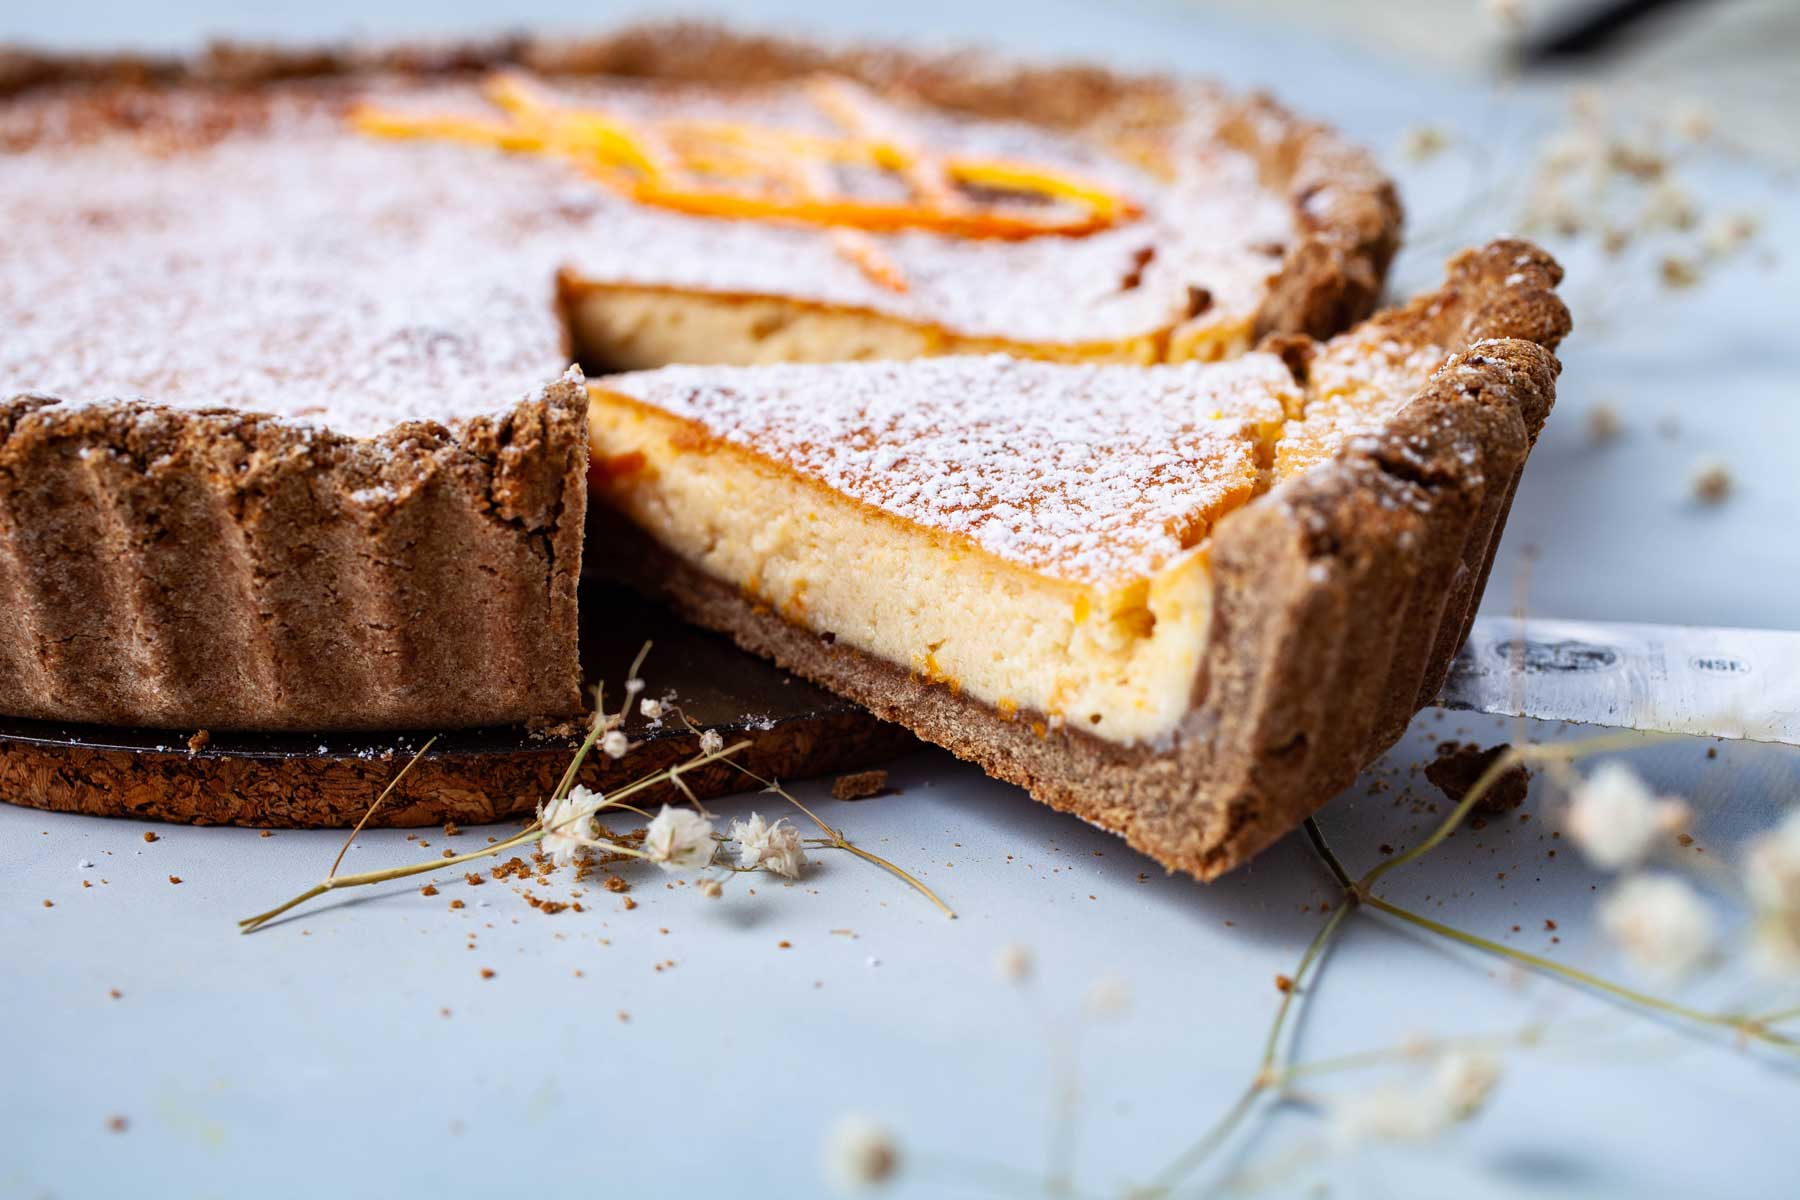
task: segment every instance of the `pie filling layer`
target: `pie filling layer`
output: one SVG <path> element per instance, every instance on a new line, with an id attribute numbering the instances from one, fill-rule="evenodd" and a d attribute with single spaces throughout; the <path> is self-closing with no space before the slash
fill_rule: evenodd
<path id="1" fill-rule="evenodd" d="M 1161 327 L 1111 340 L 1028 341 L 963 334 L 939 325 L 857 307 L 825 305 L 778 295 L 746 295 L 590 282 L 564 272 L 565 306 L 580 359 L 616 371 L 651 370 L 669 363 L 716 364 L 822 363 L 995 353 L 1049 361 L 1151 364 L 1168 361 L 1218 361 L 1245 353 L 1251 344 L 1252 326 L 1247 318 Z"/>
<path id="2" fill-rule="evenodd" d="M 1008 717 L 1075 726 L 1120 744 L 1162 741 L 1191 708 L 1210 623 L 1212 589 L 1205 544 L 1215 522 L 1261 490 L 1286 411 L 1298 401 L 1291 375 L 1273 355 L 1254 355 L 1225 365 L 1150 368 L 1065 366 L 991 357 L 809 367 L 669 369 L 609 379 L 590 388 L 593 496 L 685 560 L 792 622 L 975 698 Z"/>

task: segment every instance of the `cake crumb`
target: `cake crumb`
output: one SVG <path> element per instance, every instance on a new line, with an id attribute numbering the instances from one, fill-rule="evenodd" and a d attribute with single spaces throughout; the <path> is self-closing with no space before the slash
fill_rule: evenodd
<path id="1" fill-rule="evenodd" d="M 636 909 L 639 905 L 635 900 L 626 895 L 622 903 L 624 910 L 629 911 Z"/>
<path id="2" fill-rule="evenodd" d="M 1699 284 L 1701 276 L 1698 265 L 1691 259 L 1673 255 L 1663 257 L 1659 265 L 1660 278 L 1665 287 L 1672 289 L 1686 289 Z"/>
<path id="3" fill-rule="evenodd" d="M 181 877 L 176 875 L 170 874 L 167 879 L 171 885 L 180 885 L 183 881 Z"/>
<path id="4" fill-rule="evenodd" d="M 265 829 L 260 832 L 259 836 L 262 838 L 271 838 L 273 835 L 273 831 Z"/>
<path id="5" fill-rule="evenodd" d="M 1615 440 L 1623 431 L 1623 422 L 1616 408 L 1606 402 L 1599 402 L 1590 407 L 1587 416 L 1587 432 L 1590 441 L 1599 444 Z"/>
<path id="6" fill-rule="evenodd" d="M 879 796 L 887 790 L 888 773 L 881 768 L 839 776 L 832 785 L 831 793 L 834 798 L 841 801 L 853 801 Z"/>
<path id="7" fill-rule="evenodd" d="M 158 835 L 153 831 L 145 831 L 143 834 L 143 841 L 147 843 L 153 843 L 159 840 Z"/>
<path id="8" fill-rule="evenodd" d="M 124 1115 L 114 1115 L 107 1118 L 106 1127 L 108 1131 L 117 1134 L 121 1134 L 127 1131 L 129 1127 L 129 1120 Z"/>
<path id="9" fill-rule="evenodd" d="M 1718 460 L 1709 460 L 1699 465 L 1692 479 L 1692 491 L 1695 499 L 1704 504 L 1711 505 L 1721 503 L 1728 497 L 1734 486 L 1734 479 L 1728 467 Z"/>
<path id="10" fill-rule="evenodd" d="M 607 891 L 619 894 L 630 892 L 630 882 L 617 875 L 608 875 L 602 885 Z"/>
<path id="11" fill-rule="evenodd" d="M 439 890 L 433 885 L 428 883 L 420 888 L 420 894 L 427 897 L 439 895 Z"/>
<path id="12" fill-rule="evenodd" d="M 43 908 L 54 908 L 54 902 L 47 898 L 42 901 Z"/>
<path id="13" fill-rule="evenodd" d="M 1449 147 L 1451 136 L 1441 127 L 1425 125 L 1415 127 L 1407 131 L 1403 146 L 1403 152 L 1408 159 L 1415 162 L 1423 162 L 1432 159 Z"/>
<path id="14" fill-rule="evenodd" d="M 1294 987 L 1294 983 L 1291 977 L 1284 974 L 1276 974 L 1274 978 L 1275 987 L 1279 992 L 1288 993 L 1292 991 Z"/>
<path id="15" fill-rule="evenodd" d="M 187 745 L 190 753 L 197 752 L 205 747 L 210 741 L 210 733 L 207 729 L 201 728 L 187 738 Z"/>
<path id="16" fill-rule="evenodd" d="M 485 980 L 491 979 L 495 977 L 496 973 L 492 968 L 480 968 L 480 977 Z"/>
<path id="17" fill-rule="evenodd" d="M 1492 764 L 1511 749 L 1510 744 L 1503 743 L 1484 749 L 1473 743 L 1444 742 L 1437 746 L 1437 756 L 1425 769 L 1425 777 L 1453 803 L 1460 803 Z M 1478 811 L 1493 814 L 1502 814 L 1521 806 L 1527 798 L 1531 776 L 1526 767 L 1521 763 L 1508 768 L 1485 792 L 1475 806 Z"/>

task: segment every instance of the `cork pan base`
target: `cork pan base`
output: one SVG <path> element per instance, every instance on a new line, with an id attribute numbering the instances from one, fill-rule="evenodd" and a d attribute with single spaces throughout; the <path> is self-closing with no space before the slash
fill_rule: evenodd
<path id="1" fill-rule="evenodd" d="M 185 734 L 0 718 L 0 800 L 62 812 L 188 823 L 296 828 L 352 826 L 434 731 L 318 735 L 218 733 L 191 750 Z M 868 766 L 917 744 L 907 732 L 738 650 L 721 638 L 691 628 L 609 583 L 584 579 L 581 598 L 583 667 L 590 684 L 605 678 L 610 704 L 616 705 L 625 673 L 645 639 L 655 644 L 641 672 L 654 698 L 673 690 L 691 722 L 751 744 L 733 759 L 765 778 L 793 779 Z M 370 824 L 393 827 L 484 823 L 529 813 L 556 785 L 579 741 L 575 735 L 545 736 L 512 727 L 443 732 L 379 809 Z M 671 721 L 654 731 L 634 713 L 626 727 L 635 747 L 622 761 L 591 753 L 579 779 L 590 788 L 607 791 L 696 754 L 697 738 Z M 698 796 L 717 796 L 758 786 L 727 762 L 715 762 L 682 777 Z M 644 796 L 649 804 L 675 797 L 666 786 Z"/>

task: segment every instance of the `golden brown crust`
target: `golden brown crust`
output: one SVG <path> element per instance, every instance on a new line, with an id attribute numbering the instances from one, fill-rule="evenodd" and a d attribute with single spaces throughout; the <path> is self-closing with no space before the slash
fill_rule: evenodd
<path id="1" fill-rule="evenodd" d="M 580 377 L 572 374 L 510 410 L 451 429 L 417 422 L 367 441 L 228 409 L 187 411 L 139 403 L 69 405 L 25 395 L 0 404 L 0 640 L 0 710 L 16 716 L 170 728 L 334 730 L 484 725 L 575 713 L 581 708 L 576 608 L 586 496 L 586 401 Z"/>
<path id="2" fill-rule="evenodd" d="M 1168 149 L 1169 137 L 1199 91 L 1222 104 L 1217 135 L 1256 161 L 1264 184 L 1285 196 L 1293 211 L 1296 235 L 1290 244 L 1268 248 L 1280 260 L 1253 326 L 1256 337 L 1283 331 L 1327 337 L 1373 311 L 1399 240 L 1402 214 L 1396 190 L 1370 154 L 1323 124 L 1300 119 L 1265 95 L 1229 99 L 1209 88 L 1163 75 L 1125 73 L 1083 63 L 1036 65 L 1014 62 L 984 49 L 928 53 L 877 45 L 838 45 L 734 31 L 712 23 L 665 20 L 587 38 L 504 38 L 462 43 L 304 48 L 218 43 L 199 56 L 59 56 L 0 47 L 0 97 L 39 87 L 78 85 L 102 89 L 185 82 L 240 89 L 279 80 L 338 77 L 376 71 L 445 76 L 516 64 L 547 75 L 605 75 L 729 86 L 773 84 L 827 72 L 853 79 L 883 94 L 977 117 L 1018 120 L 1079 133 L 1129 151 L 1133 147 Z"/>
<path id="3" fill-rule="evenodd" d="M 797 627 L 649 544 L 617 555 L 640 585 L 665 597 L 690 619 L 732 635 L 740 644 L 869 707 L 1051 804 L 1114 831 L 1167 866 L 1209 880 L 1260 851 L 1335 794 L 1397 738 L 1415 711 L 1435 694 L 1468 627 L 1519 475 L 1554 398 L 1555 346 L 1568 329 L 1568 313 L 1552 290 L 1561 272 L 1547 255 L 1523 242 L 1500 242 L 1454 259 L 1444 289 L 1376 319 L 1396 337 L 1424 345 L 1462 346 L 1378 432 L 1352 438 L 1334 458 L 1226 517 L 1210 548 L 1215 587 L 1211 635 L 1194 711 L 1168 747 L 1122 746 L 1021 714 L 1009 719 L 965 695 Z"/>

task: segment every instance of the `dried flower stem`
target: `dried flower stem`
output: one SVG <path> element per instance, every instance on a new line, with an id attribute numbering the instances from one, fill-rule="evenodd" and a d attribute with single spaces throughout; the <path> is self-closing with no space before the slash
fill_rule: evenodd
<path id="1" fill-rule="evenodd" d="M 1470 788 L 1467 794 L 1427 839 L 1394 858 L 1376 865 L 1347 889 L 1347 897 L 1456 942 L 1558 977 L 1626 1002 L 1687 1021 L 1726 1028 L 1788 1050 L 1800 1050 L 1800 1042 L 1767 1028 L 1768 1021 L 1743 1014 L 1699 1010 L 1624 986 L 1589 972 L 1446 925 L 1374 895 L 1370 886 L 1388 872 L 1415 861 L 1445 841 L 1506 772 L 1527 761 L 1562 765 L 1584 756 L 1642 744 L 1642 734 L 1614 734 L 1555 745 L 1530 745 L 1514 748 L 1496 758 Z M 1306 822 L 1308 837 L 1340 881 L 1348 878 L 1313 821 Z"/>
<path id="2" fill-rule="evenodd" d="M 1800 1050 L 1800 1041 L 1769 1028 L 1779 1022 L 1800 1016 L 1800 1005 L 1760 1016 L 1706 1011 L 1681 1005 L 1617 984 L 1593 974 L 1447 926 L 1371 894 L 1371 885 L 1390 871 L 1416 861 L 1445 842 L 1506 773 L 1522 763 L 1564 764 L 1590 754 L 1642 745 L 1644 736 L 1633 733 L 1601 736 L 1573 743 L 1515 748 L 1495 758 L 1442 823 L 1421 843 L 1370 869 L 1359 879 L 1352 878 L 1311 817 L 1302 824 L 1307 838 L 1344 893 L 1342 899 L 1308 945 L 1292 975 L 1293 985 L 1283 993 L 1267 1035 L 1257 1072 L 1237 1099 L 1201 1136 L 1162 1171 L 1151 1186 L 1135 1194 L 1148 1199 L 1166 1196 L 1228 1140 L 1264 1094 L 1280 1089 L 1293 1077 L 1354 1064 L 1316 1063 L 1277 1067 L 1282 1034 L 1309 970 L 1321 959 L 1344 919 L 1354 907 L 1364 904 L 1461 944 L 1543 971 L 1640 1007 L 1696 1023 L 1726 1028 L 1785 1050 Z M 1373 1059 L 1377 1053 L 1358 1057 L 1356 1065 Z"/>
<path id="3" fill-rule="evenodd" d="M 1352 906 L 1348 901 L 1336 907 L 1308 944 L 1292 975 L 1293 985 L 1284 991 L 1266 1038 L 1257 1072 L 1232 1106 L 1193 1143 L 1172 1161 L 1141 1194 L 1145 1199 L 1166 1195 L 1222 1145 L 1250 1113 L 1259 1097 L 1284 1081 L 1287 1073 L 1277 1068 L 1281 1037 L 1297 995 L 1302 994 L 1310 970 L 1324 955 Z"/>
<path id="4" fill-rule="evenodd" d="M 776 781 L 766 779 L 735 761 L 732 766 L 742 773 L 762 784 L 766 790 L 783 798 L 805 815 L 826 835 L 824 839 L 808 839 L 808 844 L 842 850 L 882 868 L 900 879 L 921 894 L 949 919 L 955 919 L 956 915 L 930 888 L 910 873 L 890 861 L 849 842 L 838 829 L 826 822 Z"/>
<path id="5" fill-rule="evenodd" d="M 332 876 L 275 908 L 238 922 L 242 933 L 252 933 L 274 918 L 329 891 L 384 882 L 430 872 L 493 856 L 506 850 L 538 841 L 546 832 L 535 820 L 521 832 L 484 848 L 467 854 L 345 876 Z M 751 744 L 746 740 L 731 744 L 710 755 L 703 755 L 643 777 L 621 788 L 602 807 L 616 804 L 617 800 L 669 780 L 681 771 L 726 758 Z M 582 743 L 552 798 L 558 801 L 567 795 L 585 755 L 589 753 L 606 723 L 598 711 L 593 727 Z M 642 858 L 641 852 L 609 843 L 595 843 L 602 848 Z"/>
<path id="6" fill-rule="evenodd" d="M 413 755 L 365 811 L 342 845 L 327 874 L 327 879 L 334 876 L 350 846 L 363 829 L 372 815 L 438 739 L 434 734 Z"/>
<path id="7" fill-rule="evenodd" d="M 1459 943 L 1562 978 L 1629 1003 L 1693 1022 L 1724 1027 L 1787 1049 L 1800 1049 L 1800 1042 L 1765 1028 L 1762 1021 L 1743 1015 L 1699 1010 L 1628 988 L 1588 972 L 1457 929 L 1408 910 L 1377 897 L 1369 896 L 1363 900 L 1369 906 Z"/>

